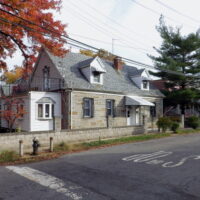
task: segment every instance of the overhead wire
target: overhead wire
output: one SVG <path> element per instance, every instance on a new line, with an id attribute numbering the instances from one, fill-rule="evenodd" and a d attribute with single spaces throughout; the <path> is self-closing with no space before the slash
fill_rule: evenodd
<path id="1" fill-rule="evenodd" d="M 155 1 L 159 4 L 168 9 L 183 17 L 187 18 L 196 23 L 200 23 L 200 20 L 198 20 L 190 16 L 183 13 L 172 7 L 171 7 L 168 5 L 164 3 L 159 0 L 153 0 Z"/>
<path id="2" fill-rule="evenodd" d="M 121 27 L 123 27 L 129 32 L 132 34 L 134 34 L 141 38 L 147 37 L 148 38 L 149 38 L 152 42 L 153 38 L 150 38 L 148 34 L 139 33 L 134 31 L 134 30 L 127 26 L 126 26 L 123 24 L 117 23 L 119 22 L 110 17 L 106 15 L 98 9 L 97 9 L 89 4 L 85 2 L 84 1 L 84 5 L 85 5 L 90 8 L 92 9 L 90 10 L 95 10 L 95 13 L 99 13 L 102 17 L 102 15 L 107 19 L 111 21 L 113 23 Z"/>
<path id="3" fill-rule="evenodd" d="M 157 15 L 163 15 L 166 19 L 170 19 L 168 20 L 175 22 L 179 24 L 183 24 L 187 26 L 195 28 L 193 27 L 196 27 L 190 24 L 183 23 L 179 21 L 165 15 L 164 15 L 161 13 L 153 9 L 148 7 L 143 4 L 138 2 L 139 1 L 133 0 L 131 0 L 132 2 L 149 11 Z"/>
<path id="4" fill-rule="evenodd" d="M 121 40 L 125 41 L 129 44 L 132 43 L 136 43 L 133 45 L 146 46 L 148 45 L 141 43 L 143 42 L 136 41 L 133 37 L 132 39 L 132 35 L 128 34 L 125 33 L 118 29 L 114 26 L 111 26 L 111 25 L 104 22 L 95 16 L 90 13 L 91 12 L 84 11 L 84 13 L 79 10 L 78 10 L 77 6 L 74 2 L 70 1 L 70 6 L 73 6 L 73 15 L 74 13 L 75 9 L 77 14 L 78 13 L 79 18 L 81 19 L 83 17 L 89 21 L 92 22 L 92 26 L 93 25 L 95 24 L 91 21 L 94 19 L 99 21 L 103 26 L 99 26 L 101 25 L 98 23 L 98 27 L 102 28 L 100 29 L 107 33 L 108 35 L 108 31 L 110 33 L 114 33 L 116 38 L 121 38 Z M 125 36 L 126 38 L 127 39 L 122 38 L 121 35 Z M 90 17 L 88 19 L 86 16 L 86 15 Z M 148 46 L 151 48 L 153 47 Z M 81 18 L 80 17 L 81 15 Z"/>
<path id="5" fill-rule="evenodd" d="M 102 24 L 103 24 L 103 28 L 105 31 L 105 28 L 110 29 L 112 32 L 113 30 L 121 35 L 126 35 L 126 39 L 132 38 L 129 41 L 136 43 L 137 45 L 148 46 L 151 48 L 152 47 L 140 41 L 134 39 L 136 38 L 132 36 L 136 33 L 130 30 L 125 26 L 120 24 L 111 18 L 105 15 L 98 11 L 98 9 L 93 8 L 91 5 L 83 3 L 85 4 L 81 4 L 86 7 L 87 5 L 87 10 L 85 9 L 84 8 L 84 12 L 82 12 L 83 15 L 83 13 L 90 17 L 88 20 L 91 19 L 95 19 Z M 112 21 L 112 26 L 109 22 L 109 24 L 105 23 L 102 19 L 102 15 L 107 19 L 111 21 Z M 74 1 L 70 1 L 71 4 L 69 5 L 75 6 L 74 7 L 76 10 L 78 5 L 74 3 Z M 121 31 L 122 29 L 123 27 L 126 31 L 126 33 L 130 33 L 132 35 L 128 35 Z M 98 18 L 96 13 L 100 13 L 101 17 L 101 19 Z M 92 9 L 95 10 L 95 15 L 92 14 L 92 10 Z M 114 26 L 115 23 L 118 26 L 116 27 Z M 120 30 L 117 28 L 118 27 L 120 27 Z M 91 10 L 88 10 L 88 8 L 90 8 Z M 140 36 L 141 38 L 141 34 L 139 34 Z M 123 40 L 125 40 L 124 38 Z M 79 12 L 80 14 L 80 11 Z M 146 38 L 146 35 L 145 36 Z"/>
<path id="6" fill-rule="evenodd" d="M 127 62 L 131 63 L 144 67 L 150 68 L 154 70 L 157 70 L 165 72 L 171 74 L 179 75 L 184 76 L 186 76 L 186 74 L 181 73 L 183 72 L 178 72 L 170 70 L 161 69 L 157 67 L 156 67 L 146 64 L 140 62 L 127 58 L 116 55 L 113 55 L 120 57 L 123 61 L 127 61 Z M 37 31 L 32 28 L 28 27 L 24 25 L 13 22 L 4 18 L 0 17 L 0 20 L 7 23 L 22 27 L 30 31 Z M 95 51 L 99 51 L 100 49 L 90 45 L 84 43 L 77 40 L 75 41 L 81 45 L 86 45 L 84 46 L 89 47 Z M 52 32 L 54 33 L 54 32 L 41 26 L 34 23 L 30 22 L 30 24 L 33 24 L 42 28 L 47 31 Z M 57 33 L 56 34 L 60 35 L 60 37 L 65 37 L 63 38 L 70 39 L 67 36 Z M 27 22 L 29 22 L 29 20 L 24 19 L 20 17 L 23 20 Z M 191 77 L 195 77 L 196 79 L 196 76 L 188 75 L 187 76 Z M 46 36 L 48 34 L 40 33 L 41 34 Z M 64 43 L 68 43 L 67 41 L 63 41 Z M 80 45 L 76 45 L 74 46 L 78 46 Z M 2 10 L 1 8 L 0 10 Z M 13 13 L 12 15 L 14 15 Z M 16 17 L 18 17 L 17 15 Z"/>

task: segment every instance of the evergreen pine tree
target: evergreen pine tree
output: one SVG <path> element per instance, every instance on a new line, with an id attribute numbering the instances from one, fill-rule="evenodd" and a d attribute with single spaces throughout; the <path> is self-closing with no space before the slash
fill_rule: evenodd
<path id="1" fill-rule="evenodd" d="M 167 103 L 176 106 L 174 105 L 180 104 L 182 114 L 185 114 L 185 110 L 186 106 L 191 105 L 197 103 L 199 96 L 199 91 L 197 88 L 199 87 L 200 69 L 200 35 L 198 31 L 195 33 L 191 33 L 186 36 L 182 36 L 180 32 L 180 28 L 174 28 L 166 26 L 162 16 L 161 16 L 160 20 L 160 24 L 156 28 L 160 35 L 163 41 L 160 48 L 155 48 L 155 49 L 159 55 L 158 57 L 150 55 L 149 56 L 154 62 L 155 67 L 161 70 L 157 72 L 152 72 L 152 74 L 166 81 L 166 88 L 171 88 L 166 94 L 168 102 Z M 174 71 L 176 73 L 170 73 L 166 70 Z"/>

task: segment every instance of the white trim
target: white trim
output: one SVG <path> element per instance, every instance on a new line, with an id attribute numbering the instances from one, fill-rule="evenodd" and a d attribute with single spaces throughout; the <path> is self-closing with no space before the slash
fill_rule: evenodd
<path id="1" fill-rule="evenodd" d="M 37 112 L 37 116 L 36 114 L 37 117 L 35 117 L 39 120 L 48 120 L 53 119 L 52 114 L 52 103 L 36 103 L 37 110 L 36 108 Z M 38 105 L 42 104 L 40 105 L 42 105 L 42 115 L 44 116 L 40 117 L 38 115 Z M 46 117 L 46 105 L 49 105 L 49 117 Z"/>

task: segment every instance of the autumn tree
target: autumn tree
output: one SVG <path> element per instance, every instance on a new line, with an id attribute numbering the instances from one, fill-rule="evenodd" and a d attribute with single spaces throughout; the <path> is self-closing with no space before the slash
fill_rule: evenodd
<path id="1" fill-rule="evenodd" d="M 7 126 L 10 131 L 10 133 L 13 129 L 14 124 L 16 124 L 18 118 L 23 118 L 24 114 L 26 114 L 26 112 L 24 106 L 24 101 L 20 98 L 15 98 L 10 96 L 8 97 L 4 97 L 0 100 L 3 102 L 3 107 L 0 112 L 0 117 L 7 122 Z"/>
<path id="2" fill-rule="evenodd" d="M 86 55 L 86 56 L 95 57 L 97 56 L 104 59 L 109 61 L 113 61 L 113 59 L 117 56 L 103 49 L 100 49 L 96 52 L 94 52 L 90 50 L 80 50 L 80 53 Z"/>
<path id="3" fill-rule="evenodd" d="M 64 39 L 60 35 L 67 35 L 65 31 L 65 26 L 61 22 L 54 19 L 52 11 L 60 11 L 61 5 L 61 0 L 1 0 L 0 3 L 0 68 L 7 68 L 6 58 L 10 57 L 12 58 L 14 54 L 17 50 L 20 50 L 24 59 L 23 66 L 26 70 L 30 70 L 36 60 L 37 55 L 38 51 L 41 46 L 45 47 L 48 51 L 57 56 L 63 56 L 66 52 L 64 45 Z"/>
<path id="4" fill-rule="evenodd" d="M 153 75 L 157 76 L 166 81 L 166 87 L 171 89 L 166 92 L 168 102 L 167 103 L 173 106 L 180 105 L 182 114 L 185 114 L 186 107 L 196 103 L 200 97 L 199 92 L 196 88 L 200 87 L 199 86 L 200 60 L 200 36 L 198 32 L 189 34 L 185 36 L 181 36 L 180 28 L 175 29 L 171 27 L 167 27 L 164 21 L 162 16 L 160 19 L 160 24 L 157 29 L 162 39 L 162 43 L 160 48 L 155 48 L 155 49 L 159 55 L 157 56 L 149 56 L 153 60 L 156 68 L 161 69 L 157 72 L 153 73 Z"/>
<path id="5" fill-rule="evenodd" d="M 4 81 L 5 79 L 6 83 L 10 84 L 15 83 L 18 79 L 22 77 L 24 71 L 23 68 L 19 67 L 14 68 L 16 69 L 10 71 L 6 71 L 3 76 L 4 76 Z"/>

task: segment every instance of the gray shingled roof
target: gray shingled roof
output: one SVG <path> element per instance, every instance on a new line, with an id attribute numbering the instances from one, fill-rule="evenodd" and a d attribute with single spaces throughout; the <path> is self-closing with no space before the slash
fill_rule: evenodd
<path id="1" fill-rule="evenodd" d="M 81 72 L 80 68 L 90 64 L 94 58 L 89 57 L 81 54 L 68 52 L 64 58 L 54 56 L 49 53 L 48 54 L 50 58 L 55 65 L 65 81 L 66 88 L 73 88 L 85 90 L 93 90 L 101 92 L 109 92 L 122 93 L 126 94 L 131 93 L 134 95 L 143 96 L 156 96 L 163 97 L 163 94 L 158 90 L 155 87 L 151 86 L 149 91 L 140 90 L 133 82 L 129 77 L 140 74 L 143 70 L 137 68 L 132 66 L 124 65 L 122 70 L 118 71 L 113 68 L 112 62 L 106 61 L 103 58 L 102 61 L 105 67 L 106 73 L 104 74 L 104 78 L 103 85 L 89 83 L 88 81 Z"/>

